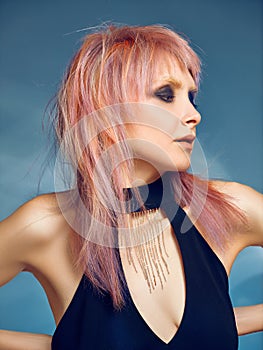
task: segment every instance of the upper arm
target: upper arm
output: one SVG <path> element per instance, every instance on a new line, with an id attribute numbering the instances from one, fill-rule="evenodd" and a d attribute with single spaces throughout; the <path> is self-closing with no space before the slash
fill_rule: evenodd
<path id="1" fill-rule="evenodd" d="M 240 244 L 242 248 L 249 246 L 255 245 L 259 246 L 263 246 L 263 195 L 255 190 L 251 187 L 240 183 L 234 182 L 221 182 L 219 189 L 230 195 L 233 199 L 234 204 L 240 208 L 244 213 L 246 217 L 247 221 L 247 225 L 241 226 L 237 236 Z"/>
<path id="2" fill-rule="evenodd" d="M 20 272 L 26 269 L 27 266 L 34 263 L 34 257 L 37 255 L 50 244 L 51 234 L 49 227 L 51 227 L 52 220 L 54 220 L 54 215 L 50 214 L 48 207 L 50 200 L 50 195 L 40 195 L 27 202 L 22 205 L 14 212 L 0 223 L 0 286 L 6 283 Z"/>
<path id="3" fill-rule="evenodd" d="M 248 224 L 249 230 L 248 228 L 247 234 L 244 234 L 244 242 L 245 246 L 254 245 L 263 246 L 263 195 L 252 188 L 246 185 L 236 183 L 236 190 L 239 194 L 240 198 L 239 202 L 241 206 L 245 211 L 247 215 L 248 220 Z"/>

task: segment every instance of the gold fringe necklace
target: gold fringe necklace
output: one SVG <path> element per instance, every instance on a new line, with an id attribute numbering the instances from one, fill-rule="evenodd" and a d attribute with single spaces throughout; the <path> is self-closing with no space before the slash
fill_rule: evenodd
<path id="1" fill-rule="evenodd" d="M 129 234 L 119 234 L 119 241 L 120 247 L 126 247 L 127 258 L 129 265 L 132 265 L 136 273 L 138 273 L 138 271 L 135 264 L 134 257 L 135 256 L 148 287 L 151 294 L 159 282 L 163 290 L 164 284 L 167 280 L 167 275 L 170 273 L 166 259 L 169 258 L 165 245 L 164 236 L 164 231 L 170 224 L 169 220 L 162 215 L 160 208 L 156 208 L 145 211 L 133 212 L 128 215 L 128 226 Z"/>

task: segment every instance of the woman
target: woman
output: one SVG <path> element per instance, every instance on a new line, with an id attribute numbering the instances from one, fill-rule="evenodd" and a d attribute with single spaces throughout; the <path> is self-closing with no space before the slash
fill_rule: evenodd
<path id="1" fill-rule="evenodd" d="M 187 173 L 198 126 L 201 119 L 194 102 L 200 79 L 200 61 L 186 41 L 177 34 L 162 26 L 131 27 L 119 27 L 110 26 L 85 37 L 81 47 L 71 62 L 55 103 L 54 124 L 61 153 L 72 166 L 75 184 L 71 190 L 40 195 L 27 202 L 1 223 L 1 284 L 6 283 L 21 271 L 31 271 L 42 285 L 47 295 L 57 326 L 52 339 L 48 336 L 1 331 L 0 349 L 115 349 L 237 349 L 237 334 L 245 334 L 262 330 L 262 304 L 233 310 L 228 291 L 228 276 L 237 254 L 244 248 L 251 245 L 263 245 L 262 196 L 250 187 L 236 183 L 202 179 Z M 64 177 L 69 168 L 62 168 Z"/>

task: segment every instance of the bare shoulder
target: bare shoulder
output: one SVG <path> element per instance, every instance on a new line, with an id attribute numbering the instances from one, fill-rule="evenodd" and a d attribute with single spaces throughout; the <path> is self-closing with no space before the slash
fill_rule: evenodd
<path id="1" fill-rule="evenodd" d="M 61 230 L 70 230 L 69 225 L 62 214 L 58 204 L 56 193 L 48 193 L 37 196 L 23 204 L 0 223 L 0 270 L 5 272 L 1 274 L 0 285 L 6 283 L 22 270 L 27 270 L 29 266 L 34 265 L 34 260 L 41 252 L 49 247 L 58 237 Z"/>
<path id="2" fill-rule="evenodd" d="M 248 196 L 253 198 L 256 196 L 262 200 L 262 194 L 258 192 L 248 185 L 237 182 L 231 181 L 215 180 L 211 180 L 212 184 L 219 190 L 231 195 L 232 196 L 238 201 L 245 201 L 246 203 L 246 197 Z"/>
<path id="3" fill-rule="evenodd" d="M 231 197 L 231 201 L 243 211 L 247 217 L 248 225 L 244 226 L 244 230 L 239 237 L 243 242 L 244 247 L 252 245 L 256 245 L 263 246 L 263 195 L 251 187 L 247 185 L 236 182 L 230 182 L 217 180 L 213 180 L 212 183 L 215 188 Z"/>
<path id="4" fill-rule="evenodd" d="M 60 209 L 56 193 L 48 193 L 46 194 L 42 194 L 35 197 L 24 203 L 1 223 L 2 227 L 5 228 L 17 238 L 19 237 L 32 240 L 30 242 L 43 243 L 50 240 L 56 231 L 57 225 L 67 225 L 66 221 L 63 216 Z"/>

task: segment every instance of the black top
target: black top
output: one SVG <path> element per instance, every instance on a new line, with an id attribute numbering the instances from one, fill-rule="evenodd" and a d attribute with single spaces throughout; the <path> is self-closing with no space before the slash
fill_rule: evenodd
<path id="1" fill-rule="evenodd" d="M 175 203 L 171 195 L 171 187 L 166 186 L 167 177 L 161 177 L 151 184 L 139 187 L 142 194 L 150 191 L 145 203 L 147 208 L 161 207 L 165 209 L 166 213 L 170 220 L 181 251 L 186 283 L 186 303 L 181 323 L 175 335 L 168 344 L 164 343 L 150 328 L 143 319 L 136 307 L 129 292 L 125 306 L 119 312 L 113 308 L 111 299 L 108 294 L 103 296 L 94 289 L 84 274 L 71 301 L 55 331 L 52 340 L 52 350 L 159 350 L 163 349 L 186 350 L 200 349 L 205 350 L 236 350 L 238 346 L 238 338 L 233 309 L 229 295 L 228 277 L 225 269 L 220 260 L 199 232 L 195 226 L 189 225 L 190 229 L 184 234 L 180 233 L 180 228 L 184 220 L 190 221 L 183 209 Z"/>

